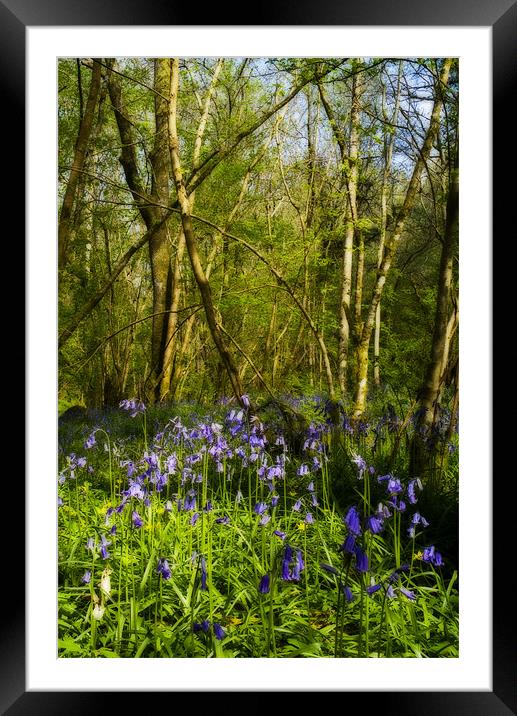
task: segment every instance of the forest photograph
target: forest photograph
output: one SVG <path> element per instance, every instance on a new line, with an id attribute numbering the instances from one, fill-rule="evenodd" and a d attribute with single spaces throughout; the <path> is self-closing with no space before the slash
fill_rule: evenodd
<path id="1" fill-rule="evenodd" d="M 459 59 L 451 57 L 126 57 L 63 57 L 57 60 L 57 355 L 57 656 L 61 658 L 459 658 Z"/>

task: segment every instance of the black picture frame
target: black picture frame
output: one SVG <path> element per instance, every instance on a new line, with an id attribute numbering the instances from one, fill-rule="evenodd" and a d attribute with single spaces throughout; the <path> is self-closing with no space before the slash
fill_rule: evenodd
<path id="1" fill-rule="evenodd" d="M 215 3 L 202 10 L 203 23 L 199 23 L 200 9 L 194 5 L 177 7 L 177 3 L 154 0 L 88 0 L 0 0 L 0 42 L 3 138 L 5 143 L 15 146 L 14 159 L 1 174 L 4 202 L 9 197 L 9 213 L 13 212 L 16 201 L 23 202 L 25 129 L 25 31 L 27 26 L 126 25 L 297 25 L 320 26 L 332 25 L 393 26 L 487 26 L 492 28 L 493 48 L 493 237 L 498 236 L 503 240 L 507 213 L 515 202 L 513 182 L 508 180 L 506 167 L 517 167 L 517 151 L 509 117 L 511 95 L 517 88 L 517 0 L 435 0 L 431 3 L 394 0 L 388 5 L 380 0 L 371 0 L 367 3 L 347 3 L 337 0 L 253 5 L 244 16 Z M 496 716 L 517 713 L 517 655 L 514 608 L 509 609 L 504 556 L 493 575 L 493 692 L 412 691 L 409 684 L 407 692 L 346 692 L 342 706 L 350 710 L 350 699 L 360 698 L 362 709 L 401 714 Z M 10 716 L 25 714 L 107 713 L 116 710 L 120 694 L 113 692 L 27 692 L 25 684 L 25 612 L 20 581 L 23 570 L 23 535 L 17 535 L 16 549 L 4 549 L 5 597 L 1 629 L 0 710 Z M 504 554 L 510 538 L 511 518 L 503 519 L 512 504 L 511 489 L 502 475 L 493 485 L 493 555 Z M 24 206 L 20 206 L 15 224 L 15 236 L 9 244 L 22 248 Z M 148 703 L 149 694 L 131 693 L 133 709 Z M 19 326 L 19 318 L 13 315 L 6 330 Z M 13 598 L 11 585 L 15 574 L 18 598 Z M 23 366 L 20 349 L 11 359 Z M 504 267 L 497 279 L 507 285 Z M 504 430 L 498 436 L 502 447 L 505 437 Z M 494 399 L 494 414 L 498 413 L 498 402 Z M 170 699 L 171 694 L 152 694 Z M 23 336 L 16 346 L 24 346 Z M 19 389 L 15 400 L 20 404 Z M 492 575 L 480 575 L 481 580 Z"/>

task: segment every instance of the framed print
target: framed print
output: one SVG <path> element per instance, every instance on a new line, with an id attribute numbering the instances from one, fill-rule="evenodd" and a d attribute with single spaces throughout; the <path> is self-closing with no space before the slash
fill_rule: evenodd
<path id="1" fill-rule="evenodd" d="M 2 709 L 8 714 L 90 712 L 101 697 L 105 708 L 115 706 L 119 691 L 160 693 L 164 698 L 175 695 L 161 692 L 345 692 L 347 698 L 367 698 L 369 705 L 396 713 L 466 713 L 506 714 L 517 710 L 514 682 L 516 658 L 504 564 L 491 574 L 493 558 L 507 552 L 505 531 L 509 521 L 501 503 L 509 501 L 510 485 L 503 488 L 491 476 L 491 210 L 494 209 L 494 235 L 498 224 L 509 211 L 511 186 L 500 178 L 515 154 L 514 142 L 510 139 L 507 100 L 515 83 L 515 32 L 517 27 L 517 7 L 508 0 L 481 8 L 477 3 L 456 5 L 442 1 L 431 6 L 398 3 L 388 11 L 375 1 L 364 8 L 346 8 L 328 0 L 317 7 L 275 8 L 272 16 L 270 10 L 257 9 L 255 17 L 227 23 L 213 7 L 203 17 L 203 24 L 191 23 L 196 13 L 175 7 L 165 9 L 159 3 L 124 5 L 123 3 L 100 4 L 17 2 L 16 0 L 2 0 L 0 4 L 1 50 L 5 104 L 9 111 L 4 113 L 4 138 L 14 146 L 26 146 L 26 161 L 24 167 L 20 154 L 4 177 L 4 197 L 14 198 L 11 182 L 26 186 L 26 242 L 27 330 L 27 474 L 25 483 L 26 559 L 21 559 L 21 537 L 16 538 L 16 549 L 7 549 L 9 599 L 2 628 Z M 267 286 L 277 311 L 277 294 L 281 290 L 280 311 L 284 296 L 295 303 L 322 350 L 314 357 L 307 348 L 307 365 L 312 367 L 318 360 L 320 380 L 328 382 L 323 392 L 333 400 L 332 369 L 325 371 L 325 345 L 317 326 L 311 323 L 310 304 L 298 298 L 304 281 L 293 273 L 286 280 L 280 264 L 282 254 L 272 259 L 266 242 L 259 249 L 254 244 L 254 222 L 262 221 L 250 199 L 248 223 L 243 217 L 240 235 L 227 222 L 206 220 L 193 209 L 193 196 L 208 171 L 216 171 L 218 157 L 228 156 L 246 134 L 231 134 L 248 111 L 250 127 L 263 125 L 272 115 L 262 109 L 275 99 L 279 117 L 286 117 L 292 86 L 284 83 L 309 71 L 297 58 L 367 58 L 370 61 L 367 68 L 350 61 L 346 76 L 352 99 L 349 107 L 333 106 L 327 90 L 314 81 L 314 107 L 322 118 L 321 141 L 333 146 L 338 157 L 339 133 L 332 134 L 336 125 L 333 111 L 342 111 L 351 132 L 346 138 L 349 154 L 354 150 L 354 93 L 382 92 L 382 75 L 375 75 L 375 58 L 393 58 L 393 66 L 386 71 L 388 100 L 397 108 L 396 58 L 415 58 L 420 62 L 415 86 L 408 87 L 408 76 L 399 68 L 399 85 L 406 88 L 407 104 L 400 102 L 400 114 L 407 121 L 407 114 L 416 106 L 429 123 L 416 132 L 398 158 L 400 171 L 411 176 L 410 188 L 415 174 L 404 168 L 404 161 L 414 157 L 415 167 L 420 162 L 422 175 L 429 167 L 438 131 L 432 138 L 433 112 L 439 117 L 442 107 L 432 88 L 447 84 L 441 74 L 435 86 L 433 71 L 449 62 L 426 63 L 426 58 L 459 58 L 459 156 L 460 156 L 460 299 L 463 313 L 460 329 L 461 380 L 459 381 L 463 411 L 460 425 L 460 531 L 459 653 L 448 638 L 451 627 L 442 613 L 444 638 L 434 652 L 402 646 L 404 638 L 384 646 L 382 616 L 375 631 L 375 648 L 352 635 L 350 639 L 339 637 L 339 622 L 335 617 L 335 633 L 324 620 L 325 609 L 329 608 L 330 586 L 325 592 L 325 606 L 313 607 L 321 622 L 311 618 L 317 629 L 324 624 L 333 638 L 328 640 L 328 650 L 310 652 L 309 640 L 298 639 L 295 627 L 285 642 L 285 651 L 278 655 L 273 620 L 272 582 L 286 578 L 297 600 L 297 583 L 303 584 L 308 552 L 302 549 L 313 515 L 306 507 L 291 543 L 284 544 L 286 523 L 278 523 L 275 534 L 279 542 L 278 548 L 266 546 L 264 538 L 249 568 L 258 581 L 257 619 L 263 623 L 263 639 L 256 639 L 255 651 L 245 646 L 224 647 L 224 637 L 237 624 L 248 623 L 246 616 L 236 613 L 217 612 L 217 604 L 202 591 L 210 592 L 214 579 L 209 561 L 207 574 L 205 557 L 212 548 L 212 539 L 227 539 L 218 535 L 239 511 L 209 514 L 213 508 L 207 494 L 194 491 L 197 462 L 206 465 L 213 458 L 215 471 L 226 474 L 226 461 L 234 454 L 225 453 L 225 462 L 215 460 L 224 441 L 226 427 L 234 437 L 240 429 L 250 398 L 238 388 L 245 370 L 235 370 L 228 355 L 238 352 L 249 373 L 272 395 L 270 376 L 275 379 L 275 369 L 263 377 L 248 349 L 243 349 L 245 315 L 254 310 L 258 318 L 260 306 L 253 303 L 244 280 L 238 287 L 246 299 L 233 298 L 231 303 L 223 310 L 242 315 L 242 337 L 224 330 L 222 317 L 209 292 L 207 275 L 198 267 L 204 263 L 208 273 L 224 266 L 229 256 L 237 276 L 242 255 L 238 251 L 250 250 L 264 268 L 263 283 Z M 183 325 L 182 310 L 206 316 L 208 329 L 205 338 L 199 338 L 199 353 L 192 352 L 189 370 L 200 375 L 189 399 L 210 389 L 210 380 L 228 381 L 235 396 L 209 425 L 201 420 L 196 428 L 210 432 L 206 445 L 198 454 L 193 449 L 180 473 L 194 488 L 182 491 L 185 482 L 178 482 L 178 491 L 170 493 L 166 483 L 176 473 L 172 455 L 157 467 L 157 433 L 151 440 L 151 424 L 141 399 L 148 387 L 138 383 L 139 370 L 154 379 L 153 396 L 162 390 L 168 362 L 164 360 L 161 372 L 147 367 L 155 365 L 155 354 L 167 354 L 167 326 L 156 342 L 160 314 L 168 313 L 157 302 L 159 255 L 151 253 L 154 299 L 148 303 L 145 315 L 137 312 L 116 325 L 110 319 L 115 315 L 113 283 L 102 284 L 102 274 L 82 274 L 79 259 L 74 277 L 74 295 L 82 300 L 65 311 L 67 322 L 64 330 L 57 318 L 58 252 L 66 254 L 66 240 L 57 242 L 57 159 L 60 149 L 56 120 L 59 91 L 64 92 L 64 101 L 80 103 L 78 132 L 72 127 L 75 115 L 71 112 L 66 131 L 67 152 L 72 157 L 85 204 L 106 205 L 106 211 L 98 211 L 86 231 L 105 238 L 105 242 L 93 247 L 88 232 L 81 236 L 85 262 L 91 262 L 90 253 L 99 250 L 106 276 L 124 275 L 127 305 L 133 307 L 140 301 L 142 279 L 125 271 L 133 251 L 124 264 L 127 238 L 136 237 L 136 227 L 147 225 L 148 244 L 163 210 L 169 207 L 166 197 L 160 189 L 159 149 L 145 118 L 152 106 L 153 122 L 163 121 L 163 131 L 168 138 L 165 185 L 174 187 L 178 198 L 173 210 L 177 239 L 171 238 L 172 233 L 166 232 L 161 245 L 184 241 L 184 256 L 191 262 L 195 281 L 191 295 L 199 288 L 200 302 L 175 308 Z M 100 460 L 109 460 L 110 481 L 104 488 L 111 498 L 99 503 L 92 511 L 100 515 L 101 503 L 107 516 L 100 521 L 92 538 L 85 524 L 79 532 L 77 545 L 66 558 L 71 561 L 77 549 L 92 559 L 93 582 L 85 556 L 76 563 L 84 566 L 84 575 L 74 574 L 77 584 L 70 589 L 70 606 L 57 614 L 56 593 L 63 572 L 55 569 L 63 558 L 56 543 L 56 526 L 60 517 L 55 503 L 55 479 L 49 476 L 57 472 L 57 410 L 58 339 L 68 340 L 83 317 L 77 305 L 88 305 L 84 297 L 92 297 L 90 285 L 96 285 L 97 306 L 101 301 L 112 301 L 112 315 L 97 336 L 94 326 L 91 343 L 84 354 L 78 351 L 81 367 L 93 354 L 103 353 L 105 341 L 132 326 L 136 336 L 149 336 L 149 352 L 130 359 L 139 369 L 118 366 L 128 372 L 130 387 L 117 390 L 103 378 L 101 402 L 127 412 L 130 426 L 143 425 L 142 461 L 147 463 L 149 484 L 170 498 L 161 505 L 160 519 L 167 525 L 167 512 L 174 511 L 188 528 L 190 563 L 185 555 L 175 557 L 174 565 L 183 564 L 184 573 L 192 575 L 183 593 L 177 584 L 170 605 L 176 600 L 186 604 L 194 592 L 198 605 L 206 603 L 207 614 L 190 606 L 189 618 L 175 623 L 188 634 L 184 653 L 178 653 L 168 626 L 157 612 L 170 576 L 169 555 L 154 548 L 152 540 L 145 547 L 146 563 L 139 564 L 135 579 L 141 580 L 139 595 L 143 598 L 140 607 L 129 597 L 131 579 L 134 587 L 135 565 L 121 544 L 114 571 L 100 569 L 110 549 L 118 549 L 117 530 L 126 530 L 132 545 L 140 545 L 144 555 L 146 516 L 152 515 L 151 494 L 134 480 L 130 449 L 126 454 L 111 451 L 121 445 L 131 445 L 132 427 L 126 428 L 126 438 L 115 446 L 99 414 L 96 418 L 96 429 L 86 436 L 85 449 L 95 446 Z M 287 205 L 286 215 L 297 217 L 308 246 L 312 235 L 308 204 L 302 209 L 298 193 L 301 184 L 291 185 L 291 176 L 304 171 L 304 162 L 288 164 L 299 119 L 299 109 L 288 115 L 288 129 L 280 128 L 280 119 L 271 125 L 269 143 L 254 148 L 243 143 L 243 160 L 253 169 L 274 144 L 276 152 L 269 161 L 275 162 L 276 191 Z M 80 163 L 82 135 L 88 134 L 89 103 L 95 104 L 94 74 L 99 80 L 99 95 L 102 71 L 120 78 L 104 84 L 105 98 L 115 110 L 104 135 L 98 134 L 99 156 L 111 152 L 110 142 L 120 143 L 120 177 L 115 173 L 102 185 L 110 189 L 91 197 L 85 165 Z M 234 108 L 230 92 L 230 112 L 223 120 L 211 112 L 210 100 L 203 109 L 202 91 L 208 99 L 219 72 L 224 72 L 220 58 L 254 58 L 255 81 L 270 72 L 278 73 L 277 94 L 262 98 L 258 89 Z M 259 472 L 257 471 L 257 487 L 252 489 L 250 477 L 234 501 L 249 500 L 249 517 L 257 522 L 257 534 L 274 517 L 272 500 L 283 501 L 286 515 L 288 501 L 297 509 L 293 496 L 275 486 L 273 471 L 281 468 L 281 444 L 269 435 L 271 453 L 262 464 L 263 473 L 273 477 L 259 485 Z M 362 557 L 371 557 L 370 545 L 377 544 L 376 522 L 366 518 L 371 497 L 365 498 L 363 527 L 370 534 L 364 554 L 357 541 L 348 563 L 343 556 L 343 571 L 338 574 L 327 548 L 328 559 L 322 559 L 318 584 L 331 584 L 335 576 L 339 600 L 336 615 L 351 596 L 347 580 L 350 568 L 372 601 L 378 587 L 372 575 L 368 588 L 360 566 Z M 112 588 L 117 585 L 119 606 L 124 582 L 130 625 L 124 624 L 122 617 L 112 623 L 121 649 L 112 648 L 111 643 L 98 641 L 96 629 L 100 627 Z M 192 88 L 192 108 L 202 118 L 178 139 L 173 101 L 178 76 Z M 80 501 L 93 500 L 88 482 L 83 493 L 71 480 L 87 461 L 73 453 L 67 456 L 65 469 L 60 468 L 60 478 L 77 515 L 82 509 Z M 291 249 L 289 229 L 273 222 L 281 203 L 265 203 L 267 219 L 262 230 L 274 241 L 281 240 L 285 256 Z M 240 176 L 240 189 L 227 209 L 233 217 L 255 190 L 253 172 L 234 165 L 233 170 Z M 151 64 L 141 58 L 206 58 L 195 65 L 171 61 L 164 67 L 164 87 L 150 86 Z M 125 215 L 116 231 L 127 231 L 125 241 L 118 244 L 116 257 L 111 256 L 108 235 L 111 230 L 109 206 L 117 205 Z M 383 145 L 385 158 L 390 133 L 376 129 L 378 118 L 371 117 L 361 130 L 372 147 Z M 355 222 L 350 239 L 355 251 L 364 251 L 358 237 L 367 245 L 376 228 L 361 224 L 361 231 L 355 218 L 350 220 L 347 212 L 342 226 Z M 394 514 L 400 506 L 397 480 L 390 474 L 377 475 L 372 463 L 372 484 L 382 487 L 391 484 L 390 505 Z M 143 120 L 136 127 L 124 107 L 124 83 L 129 75 L 138 87 L 131 97 Z M 394 538 L 395 575 L 390 583 L 411 603 L 416 596 L 398 581 L 405 568 Z M 329 488 L 323 477 L 315 495 L 312 480 L 303 499 L 323 511 Z M 342 178 L 351 207 L 346 210 L 354 217 L 354 171 L 344 165 L 346 152 L 341 156 Z M 204 130 L 203 121 L 211 135 L 222 140 L 211 155 L 195 154 Z M 129 488 L 123 493 L 112 478 L 112 459 L 127 470 Z M 90 641 L 70 637 L 83 632 L 75 606 L 84 604 L 84 619 L 91 621 Z M 348 531 L 346 539 L 363 537 L 360 527 L 355 528 L 353 507 L 342 516 Z M 412 574 L 415 554 L 426 563 L 441 566 L 441 556 L 413 550 L 407 570 Z M 452 213 L 449 188 L 449 201 L 440 206 L 443 212 L 443 232 L 435 246 L 446 246 L 448 226 L 447 211 Z M 368 464 L 358 453 L 352 452 L 366 494 Z M 186 146 L 194 153 L 192 174 L 181 168 L 181 156 Z M 251 446 L 252 434 L 259 443 L 263 436 L 253 422 L 243 429 Z M 224 376 L 216 377 L 216 362 L 206 345 L 215 344 Z M 307 127 L 308 146 L 315 135 L 311 135 L 311 95 L 307 92 Z M 301 459 L 296 463 L 296 478 L 304 479 L 306 470 L 316 470 Z M 26 565 L 26 602 L 21 598 L 20 562 Z M 410 190 L 399 202 L 393 232 L 403 214 Z M 423 213 L 427 210 L 421 177 L 414 179 L 414 195 L 419 185 Z M 231 550 L 248 549 L 251 543 L 241 540 L 237 531 Z M 193 221 L 203 239 L 202 249 L 188 231 Z M 169 432 L 185 436 L 180 422 L 167 423 Z M 203 377 L 203 361 L 214 360 L 210 379 Z M 369 602 L 362 595 L 359 615 L 370 614 Z M 368 68 L 370 86 L 353 79 Z M 209 241 L 221 241 L 220 254 L 207 248 Z M 321 467 L 316 448 L 309 454 L 314 466 Z M 143 616 L 148 617 L 151 631 L 144 637 Z M 92 82 L 82 84 L 81 73 L 92 73 Z M 372 271 L 381 276 L 382 254 Z M 312 269 L 324 271 L 325 261 L 314 262 Z M 490 131 L 493 131 L 495 153 L 490 157 Z M 419 294 L 419 286 L 413 287 L 419 302 L 431 300 Z M 125 355 L 122 342 L 118 358 L 111 354 L 114 364 Z M 132 497 L 142 498 L 142 510 L 136 509 Z M 204 531 L 207 520 L 221 531 Z M 340 63 L 316 71 L 339 71 Z M 160 121 L 160 99 L 168 102 Z M 126 520 L 117 522 L 110 517 L 117 511 Z M 59 202 L 66 202 L 66 190 L 61 186 Z M 292 615 L 302 625 L 302 618 L 293 606 Z M 312 180 L 319 160 L 315 149 Z M 141 232 L 137 245 L 144 245 L 146 234 Z M 160 594 L 146 605 L 144 596 Z M 192 538 L 197 521 L 201 536 Z M 66 624 L 66 630 L 57 632 L 57 623 Z M 227 494 L 214 493 L 214 503 Z M 235 242 L 239 249 L 228 249 L 228 242 Z M 409 500 L 416 483 L 407 487 Z M 443 589 L 450 596 L 453 588 L 452 578 L 449 590 Z M 293 345 L 300 346 L 293 331 Z M 172 623 L 175 606 L 168 613 Z M 329 189 L 327 203 L 334 201 Z M 132 647 L 133 637 L 142 641 Z M 222 280 L 219 297 L 225 292 Z M 359 397 L 355 396 L 354 408 L 357 409 Z M 59 231 L 63 228 L 62 215 L 59 221 Z M 204 484 L 202 472 L 199 472 L 200 484 Z M 493 190 L 490 183 L 492 161 Z M 205 656 L 225 656 L 225 660 Z M 366 310 L 361 319 L 367 323 Z M 130 201 L 123 197 L 129 191 Z"/>

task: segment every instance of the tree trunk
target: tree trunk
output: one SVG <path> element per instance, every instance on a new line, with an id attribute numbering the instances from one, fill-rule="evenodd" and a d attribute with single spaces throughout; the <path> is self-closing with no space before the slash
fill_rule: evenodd
<path id="1" fill-rule="evenodd" d="M 386 242 L 383 258 L 377 272 L 377 277 L 367 317 L 358 343 L 357 354 L 357 382 L 355 390 L 353 412 L 354 419 L 360 418 L 364 412 L 366 406 L 369 350 L 370 340 L 374 326 L 377 309 L 383 292 L 384 286 L 404 228 L 406 220 L 414 204 L 422 172 L 429 157 L 438 132 L 443 101 L 443 89 L 447 84 L 452 61 L 448 57 L 444 61 L 436 87 L 436 92 L 429 126 L 421 149 L 418 155 L 402 206 L 399 212 L 390 238 Z"/>
<path id="2" fill-rule="evenodd" d="M 339 317 L 338 374 L 339 384 L 342 395 L 346 393 L 348 360 L 350 337 L 352 329 L 350 311 L 352 288 L 352 278 L 354 239 L 355 230 L 357 223 L 357 192 L 359 157 L 359 115 L 362 86 L 360 79 L 360 75 L 354 74 L 352 81 L 352 91 L 350 125 L 350 136 L 348 158 L 342 157 L 347 188 L 347 208 L 346 212 L 344 244 L 342 262 L 341 293 Z"/>
<path id="3" fill-rule="evenodd" d="M 411 474 L 423 478 L 427 476 L 429 464 L 425 442 L 434 421 L 436 407 L 440 394 L 450 339 L 449 314 L 449 306 L 453 274 L 453 264 L 458 236 L 459 199 L 458 169 L 456 164 L 452 172 L 447 204 L 446 222 L 442 248 L 439 272 L 435 319 L 430 359 L 427 368 L 421 390 L 417 421 L 411 447 L 411 459 L 410 468 Z"/>
<path id="4" fill-rule="evenodd" d="M 179 152 L 179 142 L 177 130 L 177 98 L 179 83 L 179 61 L 176 57 L 172 62 L 170 94 L 169 129 L 169 142 L 172 167 L 178 198 L 182 223 L 186 245 L 195 279 L 201 296 L 209 329 L 214 343 L 227 372 L 235 397 L 245 407 L 242 398 L 244 391 L 241 384 L 237 367 L 227 346 L 222 332 L 220 328 L 220 318 L 216 314 L 216 310 L 213 303 L 210 285 L 205 275 L 201 262 L 192 223 L 189 199 L 185 189 Z"/>
<path id="5" fill-rule="evenodd" d="M 385 126 L 384 141 L 384 165 L 383 178 L 381 192 L 381 202 L 380 235 L 378 253 L 378 267 L 380 267 L 383 256 L 386 233 L 388 210 L 387 212 L 388 189 L 388 182 L 391 168 L 393 149 L 393 132 L 388 130 Z M 375 320 L 374 343 L 374 384 L 380 387 L 380 343 L 381 321 L 381 302 L 379 301 L 376 312 Z M 398 115 L 400 99 L 400 90 L 402 74 L 402 61 L 399 61 L 399 66 L 395 104 L 391 122 L 394 126 L 398 120 Z M 387 126 L 388 118 L 385 103 L 385 94 L 386 88 L 383 86 L 382 108 L 383 118 Z"/>
<path id="6" fill-rule="evenodd" d="M 94 123 L 95 111 L 100 92 L 102 67 L 101 63 L 93 61 L 92 74 L 86 107 L 80 122 L 79 130 L 75 146 L 74 157 L 61 208 L 58 225 L 58 257 L 59 267 L 63 268 L 66 262 L 69 242 L 71 217 L 77 190 L 78 182 L 85 164 L 87 148 Z"/>

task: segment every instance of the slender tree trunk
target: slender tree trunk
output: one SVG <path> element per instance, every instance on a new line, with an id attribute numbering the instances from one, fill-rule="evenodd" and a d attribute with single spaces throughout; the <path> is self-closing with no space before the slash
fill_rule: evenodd
<path id="1" fill-rule="evenodd" d="M 391 171 L 391 167 L 393 150 L 393 132 L 387 128 L 388 119 L 385 102 L 385 94 L 386 88 L 383 87 L 382 107 L 383 117 L 386 124 L 384 136 L 384 165 L 383 178 L 381 192 L 381 202 L 380 235 L 378 253 L 378 268 L 382 261 L 386 234 L 388 210 L 387 206 L 389 187 L 389 176 Z M 374 343 L 374 385 L 380 386 L 380 344 L 381 322 L 381 301 L 379 301 L 376 312 L 375 320 Z M 398 115 L 400 99 L 400 92 L 402 73 L 402 62 L 400 59 L 397 83 L 397 87 L 395 101 L 395 105 L 391 122 L 394 126 L 398 120 Z"/>
<path id="2" fill-rule="evenodd" d="M 201 296 L 209 329 L 213 340 L 229 378 L 235 396 L 242 405 L 242 396 L 244 392 L 240 381 L 237 367 L 227 346 L 222 332 L 220 328 L 220 317 L 218 317 L 213 303 L 210 285 L 205 275 L 201 262 L 192 223 L 189 199 L 186 193 L 179 153 L 179 142 L 177 130 L 177 98 L 179 83 L 179 61 L 176 57 L 172 60 L 171 77 L 169 124 L 169 143 L 172 167 L 178 198 L 182 223 L 186 245 L 195 279 Z"/>
<path id="3" fill-rule="evenodd" d="M 163 401 L 167 399 L 170 391 L 173 372 L 173 358 L 176 347 L 176 331 L 178 320 L 178 310 L 181 298 L 181 268 L 186 246 L 184 232 L 182 228 L 179 233 L 171 283 L 170 313 L 165 318 L 166 325 L 165 338 L 160 374 L 157 376 L 159 400 Z M 202 108 L 202 112 L 194 143 L 193 158 L 193 166 L 197 166 L 200 156 L 203 138 L 206 128 L 211 101 L 224 60 L 222 57 L 215 65 L 214 72 Z M 195 189 L 189 196 L 190 212 L 193 208 L 195 200 Z M 167 105 L 166 130 L 164 127 L 164 136 L 168 138 L 169 106 Z M 162 60 L 168 64 L 168 70 L 170 73 L 170 60 Z M 164 94 L 166 97 L 170 86 L 170 79 L 169 86 Z M 170 149 L 167 145 L 167 155 Z"/>
<path id="4" fill-rule="evenodd" d="M 59 267 L 63 268 L 66 263 L 69 241 L 72 212 L 77 191 L 78 182 L 85 164 L 87 148 L 94 123 L 95 111 L 100 92 L 102 67 L 101 63 L 94 61 L 93 64 L 91 81 L 85 110 L 80 122 L 79 130 L 75 146 L 74 157 L 61 208 L 58 225 L 58 257 Z"/>
<path id="5" fill-rule="evenodd" d="M 350 125 L 350 135 L 348 160 L 343 159 L 343 167 L 349 166 L 345 170 L 345 177 L 347 188 L 347 206 L 345 224 L 344 246 L 342 261 L 341 292 L 339 316 L 338 373 L 339 384 L 342 395 L 346 393 L 349 346 L 352 327 L 350 310 L 352 290 L 352 278 L 354 239 L 355 230 L 357 223 L 357 193 L 359 158 L 359 120 L 362 85 L 360 79 L 360 75 L 354 74 L 352 81 L 352 91 Z"/>
<path id="6" fill-rule="evenodd" d="M 453 274 L 453 264 L 458 234 L 459 196 L 458 172 L 457 164 L 452 172 L 447 204 L 446 222 L 441 255 L 434 327 L 430 358 L 421 390 L 417 421 L 411 447 L 411 461 L 410 466 L 411 474 L 424 478 L 428 475 L 429 462 L 425 442 L 433 423 L 438 399 L 441 391 L 442 381 L 451 334 L 449 307 Z"/>
<path id="7" fill-rule="evenodd" d="M 386 242 L 382 260 L 378 269 L 376 281 L 367 317 L 365 321 L 358 345 L 357 354 L 357 383 L 355 387 L 353 413 L 355 419 L 359 419 L 365 410 L 368 385 L 369 344 L 374 326 L 376 313 L 383 291 L 387 276 L 400 241 L 406 220 L 414 204 L 422 172 L 429 157 L 437 135 L 443 103 L 443 89 L 447 84 L 452 61 L 448 57 L 444 61 L 436 87 L 436 92 L 429 126 L 421 149 L 418 155 L 402 206 L 399 212 L 390 238 Z"/>

